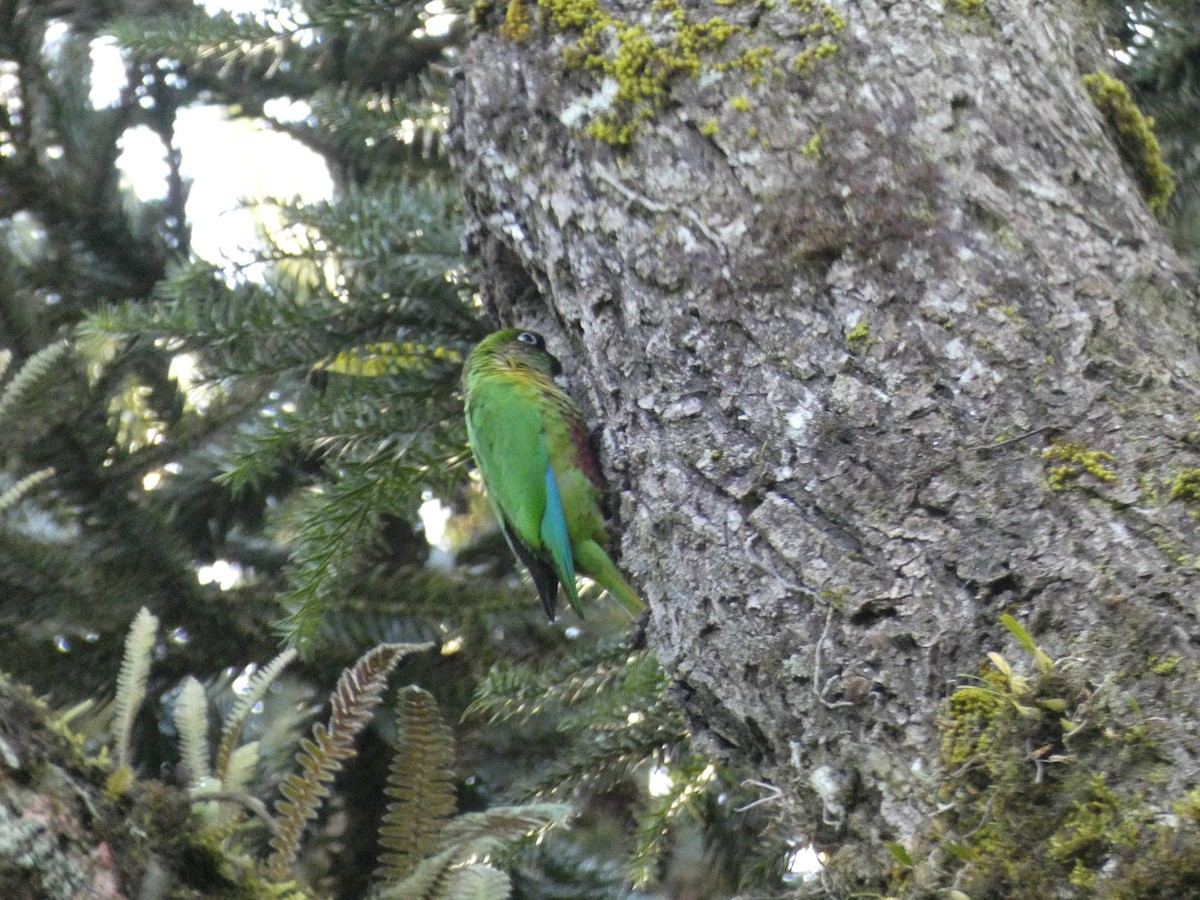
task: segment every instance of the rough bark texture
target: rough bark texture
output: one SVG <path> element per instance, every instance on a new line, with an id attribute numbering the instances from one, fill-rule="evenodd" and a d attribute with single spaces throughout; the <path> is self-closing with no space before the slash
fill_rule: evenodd
<path id="1" fill-rule="evenodd" d="M 73 740 L 66 729 L 54 726 L 54 714 L 28 691 L 0 672 L 0 897 L 10 900 L 121 900 L 165 898 L 229 898 L 252 896 L 247 885 L 259 884 L 248 877 L 243 885 L 230 878 L 233 866 L 219 857 L 212 840 L 203 838 L 198 829 L 186 793 L 151 780 L 133 782 L 118 800 L 109 796 L 105 786 L 110 767 L 84 758 L 81 739 Z"/>
<path id="2" fill-rule="evenodd" d="M 576 394 L 593 404 L 619 498 L 621 563 L 652 606 L 651 642 L 674 679 L 702 750 L 740 756 L 781 787 L 790 821 L 842 859 L 843 884 L 862 884 L 893 862 L 880 841 L 910 842 L 929 830 L 935 798 L 922 776 L 939 771 L 939 710 L 959 679 L 979 672 L 987 650 L 1028 660 L 999 617 L 1011 613 L 1054 658 L 1072 656 L 1090 686 L 1118 684 L 1155 729 L 1160 783 L 1141 785 L 1160 810 L 1200 777 L 1197 749 L 1197 536 L 1186 472 L 1199 466 L 1196 413 L 1200 406 L 1200 332 L 1194 285 L 1155 223 L 1081 77 L 1103 63 L 1097 35 L 1060 2 L 879 0 L 832 3 L 846 26 L 824 28 L 837 53 L 792 68 L 787 63 L 815 44 L 807 28 L 830 11 L 781 0 L 773 5 L 689 3 L 689 22 L 720 16 L 747 29 L 701 54 L 698 77 L 679 71 L 626 148 L 583 133 L 604 95 L 599 68 L 571 65 L 581 29 L 548 13 L 562 2 L 494 10 L 466 55 L 456 111 L 455 143 L 487 304 L 502 320 L 541 326 L 573 375 Z M 640 23 L 659 45 L 671 41 L 670 14 L 646 1 L 604 7 L 616 21 L 598 52 L 618 46 L 618 28 Z M 760 80 L 744 65 L 719 69 L 757 46 L 774 52 Z"/>

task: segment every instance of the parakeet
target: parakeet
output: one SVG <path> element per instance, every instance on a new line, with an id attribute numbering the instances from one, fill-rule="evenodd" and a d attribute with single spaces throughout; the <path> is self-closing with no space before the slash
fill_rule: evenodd
<path id="1" fill-rule="evenodd" d="M 572 607 L 582 616 L 575 576 L 582 572 L 609 591 L 635 617 L 645 606 L 606 553 L 607 536 L 601 506 L 604 484 L 581 410 L 553 379 L 562 372 L 558 360 L 548 352 L 542 335 L 529 330 L 511 329 L 493 333 L 478 344 L 465 363 L 462 377 L 468 438 L 490 500 L 511 549 L 530 571 L 546 614 L 554 620 L 558 585 L 561 581 Z"/>

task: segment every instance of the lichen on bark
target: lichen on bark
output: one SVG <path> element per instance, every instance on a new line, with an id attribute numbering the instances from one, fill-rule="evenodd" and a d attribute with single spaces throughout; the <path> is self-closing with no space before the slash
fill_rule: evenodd
<path id="1" fill-rule="evenodd" d="M 517 42 L 533 41 L 536 28 L 555 42 L 567 71 L 582 70 L 597 80 L 597 90 L 587 101 L 560 113 L 571 124 L 585 119 L 584 134 L 617 147 L 632 143 L 644 121 L 653 117 L 669 99 L 673 81 L 738 71 L 748 73 L 751 86 L 761 84 L 766 77 L 782 75 L 772 47 L 753 43 L 753 28 L 718 14 L 703 20 L 689 15 L 689 8 L 677 0 L 656 0 L 639 17 L 628 10 L 616 11 L 595 0 L 509 0 L 499 32 L 502 37 Z M 789 0 L 787 7 L 805 19 L 801 49 L 791 58 L 791 69 L 798 74 L 810 73 L 820 60 L 836 52 L 837 46 L 831 37 L 844 27 L 844 20 L 829 4 L 803 0 Z M 744 45 L 724 53 L 737 36 L 745 38 Z M 486 22 L 486 12 L 477 7 L 476 23 Z"/>

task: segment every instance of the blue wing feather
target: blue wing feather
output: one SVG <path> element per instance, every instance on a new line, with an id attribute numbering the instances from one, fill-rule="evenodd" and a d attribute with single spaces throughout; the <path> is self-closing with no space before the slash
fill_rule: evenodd
<path id="1" fill-rule="evenodd" d="M 577 590 L 575 586 L 575 569 L 566 519 L 553 467 L 548 465 L 545 476 L 546 498 L 545 508 L 540 527 L 540 535 L 543 547 L 547 549 L 554 561 L 558 576 L 573 607 L 580 613 L 580 607 Z"/>

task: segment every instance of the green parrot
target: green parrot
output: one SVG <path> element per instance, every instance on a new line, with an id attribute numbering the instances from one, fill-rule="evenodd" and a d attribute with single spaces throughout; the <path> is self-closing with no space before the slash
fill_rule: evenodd
<path id="1" fill-rule="evenodd" d="M 547 351 L 543 336 L 529 330 L 511 329 L 493 333 L 478 344 L 465 363 L 462 379 L 468 439 L 493 508 L 512 551 L 529 570 L 547 616 L 554 621 L 558 585 L 561 581 L 573 609 L 582 616 L 575 573 L 588 576 L 610 592 L 635 617 L 645 606 L 606 553 L 607 535 L 601 506 L 604 484 L 581 409 L 553 380 L 562 371 L 558 360 Z"/>

